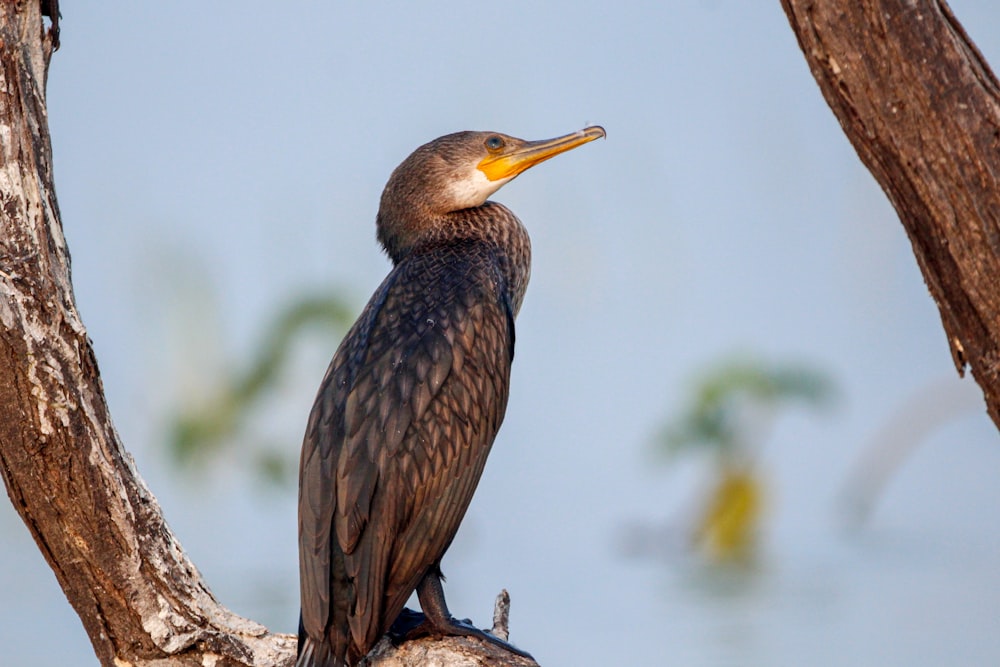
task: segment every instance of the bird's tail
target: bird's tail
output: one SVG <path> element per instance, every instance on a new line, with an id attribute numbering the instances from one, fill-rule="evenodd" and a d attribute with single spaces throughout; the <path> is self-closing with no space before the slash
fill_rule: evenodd
<path id="1" fill-rule="evenodd" d="M 298 648 L 298 655 L 295 667 L 351 667 L 345 658 L 336 656 L 332 645 L 326 638 L 318 639 L 310 637 L 306 632 L 300 612 L 298 634 L 299 639 Z"/>
<path id="2" fill-rule="evenodd" d="M 350 667 L 348 663 L 334 655 L 332 648 L 328 642 L 301 635 L 298 657 L 295 667 Z"/>

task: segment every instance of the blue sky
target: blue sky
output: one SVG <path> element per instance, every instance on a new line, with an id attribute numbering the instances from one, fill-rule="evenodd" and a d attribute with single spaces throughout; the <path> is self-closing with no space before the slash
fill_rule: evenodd
<path id="1" fill-rule="evenodd" d="M 374 242 L 374 214 L 389 172 L 417 145 L 452 130 L 488 128 L 534 140 L 601 123 L 609 137 L 531 170 L 493 196 L 517 212 L 533 236 L 533 277 L 518 323 L 518 348 L 508 415 L 473 506 L 445 565 L 452 610 L 484 620 L 500 586 L 513 593 L 512 636 L 545 664 L 940 664 L 959 640 L 973 665 L 1000 654 L 1000 577 L 992 566 L 1000 549 L 997 433 L 965 383 L 955 378 L 940 321 L 895 214 L 851 149 L 811 78 L 778 2 L 707 1 L 668 3 L 329 3 L 88 3 L 63 6 L 63 46 L 52 62 L 48 93 L 56 179 L 79 307 L 95 346 L 116 425 L 186 547 L 224 604 L 284 631 L 295 626 L 294 500 L 286 496 L 255 499 L 238 475 L 217 470 L 196 483 L 176 480 L 159 448 L 164 415 L 184 395 L 197 397 L 231 361 L 250 351 L 264 318 L 298 290 L 338 288 L 361 306 L 389 268 Z M 741 352 L 808 362 L 831 372 L 843 397 L 828 415 L 794 413 L 778 422 L 764 455 L 773 497 L 767 542 L 771 564 L 754 593 L 723 598 L 702 591 L 683 567 L 622 561 L 614 546 L 620 524 L 676 516 L 700 484 L 696 466 L 671 471 L 650 465 L 649 442 L 664 418 L 679 407 L 692 376 L 719 357 Z M 969 397 L 964 415 L 931 434 L 891 488 L 868 543 L 843 542 L 832 527 L 835 495 L 875 432 L 914 394 L 928 388 Z M 95 664 L 84 635 L 16 517 L 6 509 L 0 523 L 18 579 L 4 584 L 39 592 L 27 611 L 0 604 L 0 638 L 35 665 Z M 295 444 L 332 347 L 313 340 L 260 429 Z M 1000 63 L 999 9 L 985 0 L 950 3 L 988 59 Z M 66 630 L 66 644 L 46 642 L 51 622 Z M 940 613 L 920 619 L 907 610 L 936 606 Z"/>

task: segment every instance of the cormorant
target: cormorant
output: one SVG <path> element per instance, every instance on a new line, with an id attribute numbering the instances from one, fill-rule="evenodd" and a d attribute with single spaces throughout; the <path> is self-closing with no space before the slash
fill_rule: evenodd
<path id="1" fill-rule="evenodd" d="M 514 324 L 530 275 L 530 241 L 524 226 L 509 209 L 486 198 L 530 166 L 605 135 L 603 128 L 592 127 L 551 140 L 530 142 L 494 132 L 457 132 L 420 146 L 394 170 L 382 194 L 377 220 L 377 237 L 394 266 L 338 348 L 322 382 L 309 419 L 300 462 L 299 525 L 301 604 L 298 667 L 352 666 L 364 657 L 400 614 L 415 589 L 424 615 L 421 625 L 407 635 L 472 635 L 510 647 L 495 637 L 451 617 L 442 594 L 440 563 L 467 509 L 504 416 L 514 344 Z"/>

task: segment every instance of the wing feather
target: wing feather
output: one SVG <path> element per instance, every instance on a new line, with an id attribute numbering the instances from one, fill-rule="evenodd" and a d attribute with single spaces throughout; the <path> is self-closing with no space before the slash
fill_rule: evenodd
<path id="1" fill-rule="evenodd" d="M 439 560 L 450 543 L 469 504 L 505 410 L 513 339 L 508 320 L 510 310 L 492 247 L 471 242 L 462 247 L 445 246 L 408 257 L 393 270 L 337 352 L 316 402 L 302 451 L 300 535 L 306 555 L 301 566 L 312 591 L 303 590 L 303 624 L 309 632 L 332 625 L 347 626 L 354 644 L 368 647 L 387 629 L 424 573 Z M 342 562 L 343 582 L 329 572 Z M 334 619 L 343 609 L 347 618 Z"/>

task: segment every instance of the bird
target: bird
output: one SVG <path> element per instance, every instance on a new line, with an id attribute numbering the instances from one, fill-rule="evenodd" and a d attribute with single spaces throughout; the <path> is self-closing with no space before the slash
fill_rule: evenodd
<path id="1" fill-rule="evenodd" d="M 444 597 L 440 564 L 468 507 L 505 413 L 515 341 L 514 320 L 520 309 L 530 275 L 530 242 L 527 230 L 511 210 L 487 198 L 525 170 L 545 160 L 606 135 L 603 127 L 591 126 L 577 132 L 543 141 L 527 141 L 497 132 L 465 131 L 442 136 L 417 148 L 392 173 L 384 189 L 376 218 L 377 238 L 393 266 L 339 346 L 323 378 L 308 421 L 300 459 L 298 528 L 301 602 L 297 667 L 354 667 L 402 614 L 407 599 L 416 590 L 423 616 L 405 635 L 472 636 L 524 653 L 496 637 L 451 616 Z"/>

